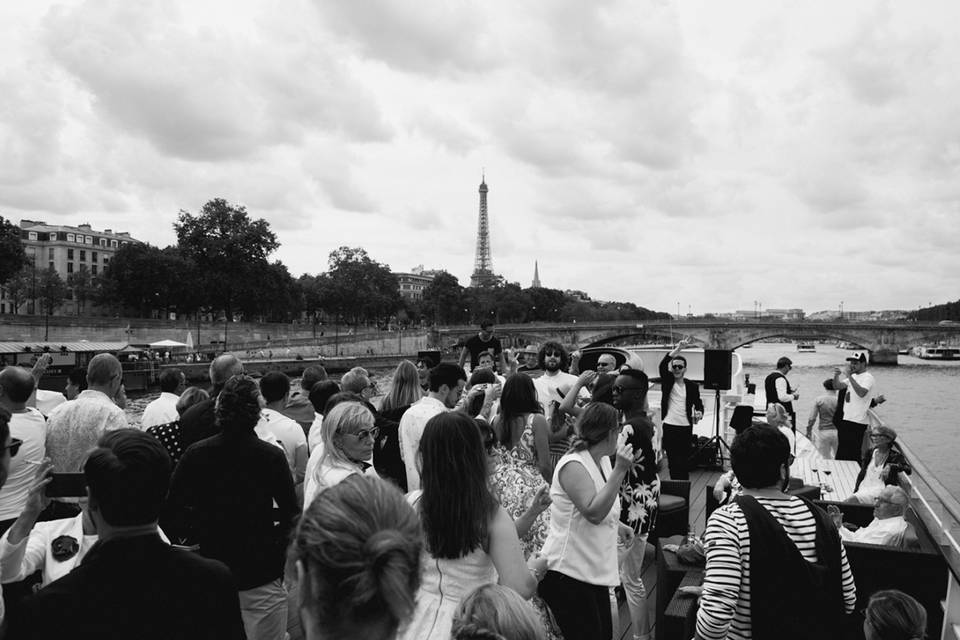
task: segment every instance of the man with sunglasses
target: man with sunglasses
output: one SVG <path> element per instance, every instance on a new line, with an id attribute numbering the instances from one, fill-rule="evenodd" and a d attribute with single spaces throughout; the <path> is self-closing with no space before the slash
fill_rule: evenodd
<path id="1" fill-rule="evenodd" d="M 551 341 L 543 344 L 538 353 L 539 367 L 545 372 L 541 376 L 535 379 L 534 383 L 538 393 L 538 399 L 543 407 L 546 419 L 550 422 L 555 407 L 559 405 L 577 382 L 577 377 L 567 372 L 570 362 L 570 358 L 566 349 L 559 343 Z M 587 391 L 583 390 L 585 396 Z"/>
<path id="2" fill-rule="evenodd" d="M 10 412 L 9 430 L 12 438 L 21 443 L 20 447 L 22 454 L 11 461 L 6 483 L 0 491 L 0 535 L 11 526 L 25 506 L 35 475 L 36 467 L 26 461 L 31 460 L 43 460 L 46 450 L 45 443 L 47 428 L 46 421 L 40 411 L 26 405 L 34 388 L 34 380 L 29 370 L 18 366 L 9 366 L 0 371 L 0 406 Z"/>
<path id="3" fill-rule="evenodd" d="M 678 354 L 691 342 L 686 337 L 658 363 L 661 386 L 661 415 L 663 426 L 662 447 L 667 456 L 671 479 L 687 480 L 689 476 L 689 460 L 692 449 L 693 426 L 699 421 L 703 414 L 704 406 L 696 383 L 685 379 L 687 364 L 686 359 Z"/>
<path id="4" fill-rule="evenodd" d="M 792 361 L 787 357 L 780 357 L 776 364 L 776 370 L 767 376 L 764 381 L 765 395 L 767 404 L 778 403 L 783 405 L 790 417 L 792 430 L 796 433 L 797 424 L 793 401 L 799 399 L 798 387 L 794 387 L 790 385 L 787 375 L 792 369 Z"/>

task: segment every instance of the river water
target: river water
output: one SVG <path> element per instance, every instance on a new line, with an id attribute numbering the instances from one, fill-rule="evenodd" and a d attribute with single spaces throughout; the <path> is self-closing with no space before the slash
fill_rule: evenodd
<path id="1" fill-rule="evenodd" d="M 874 367 L 870 369 L 876 380 L 879 390 L 888 400 L 875 410 L 885 424 L 894 428 L 936 477 L 956 498 L 960 499 L 960 465 L 956 455 L 960 450 L 955 439 L 958 428 L 956 391 L 960 386 L 960 361 L 944 362 L 928 361 L 901 355 L 897 367 Z M 772 371 L 778 358 L 785 355 L 791 358 L 794 366 L 788 377 L 793 386 L 799 385 L 800 399 L 795 404 L 799 429 L 804 429 L 815 398 L 823 392 L 822 381 L 833 375 L 833 367 L 845 364 L 845 358 L 855 352 L 839 349 L 832 345 L 817 345 L 817 353 L 798 353 L 793 343 L 755 343 L 753 348 L 739 350 L 744 366 L 744 372 L 762 388 L 764 377 Z M 145 405 L 159 394 L 153 393 L 131 399 L 126 410 L 132 424 L 138 424 Z M 381 392 L 386 392 L 392 370 L 372 372 Z M 295 390 L 299 389 L 297 379 L 294 383 Z"/>

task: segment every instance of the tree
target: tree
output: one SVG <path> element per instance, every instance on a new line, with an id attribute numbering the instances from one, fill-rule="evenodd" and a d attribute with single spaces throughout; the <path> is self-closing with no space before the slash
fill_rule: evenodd
<path id="1" fill-rule="evenodd" d="M 27 256 L 20 237 L 21 231 L 19 227 L 0 216 L 0 284 L 5 284 L 18 274 L 27 262 Z"/>
<path id="2" fill-rule="evenodd" d="M 166 313 L 172 308 L 182 312 L 193 310 L 199 302 L 194 265 L 180 254 L 176 248 L 170 247 L 162 250 L 147 244 L 131 244 L 119 248 L 101 278 L 98 302 L 107 306 L 117 305 L 135 310 L 142 316 L 149 316 L 154 309 Z"/>
<path id="3" fill-rule="evenodd" d="M 464 307 L 464 290 L 456 277 L 445 271 L 443 271 L 436 275 L 431 283 L 423 290 L 423 306 L 425 314 L 437 324 L 447 324 L 462 316 Z"/>
<path id="4" fill-rule="evenodd" d="M 62 305 L 67 296 L 68 292 L 67 285 L 53 267 L 49 267 L 38 273 L 37 286 L 37 301 L 39 302 L 42 313 L 47 316 L 52 315 L 54 311 Z"/>
<path id="5" fill-rule="evenodd" d="M 329 254 L 328 284 L 325 295 L 327 308 L 335 312 L 338 316 L 344 315 L 356 322 L 365 321 L 378 323 L 385 320 L 403 306 L 399 291 L 399 284 L 396 276 L 384 265 L 371 259 L 364 249 L 343 246 Z"/>
<path id="6" fill-rule="evenodd" d="M 81 310 L 85 303 L 92 296 L 94 289 L 94 285 L 92 276 L 90 271 L 85 264 L 81 264 L 78 270 L 72 273 L 68 274 L 66 284 L 68 288 L 72 291 L 74 299 L 76 303 L 76 312 L 77 316 L 81 316 Z"/>
<path id="7" fill-rule="evenodd" d="M 24 267 L 7 281 L 5 286 L 7 297 L 11 300 L 14 314 L 19 313 L 19 307 L 34 296 L 37 273 L 32 264 Z"/>
<path id="8" fill-rule="evenodd" d="M 243 205 L 232 205 L 220 197 L 207 202 L 196 217 L 182 209 L 175 227 L 180 253 L 197 266 L 204 299 L 213 307 L 223 311 L 225 318 L 229 321 L 243 296 L 252 295 L 257 288 L 251 284 L 265 279 L 269 266 L 267 259 L 280 245 L 265 219 L 252 220 Z"/>

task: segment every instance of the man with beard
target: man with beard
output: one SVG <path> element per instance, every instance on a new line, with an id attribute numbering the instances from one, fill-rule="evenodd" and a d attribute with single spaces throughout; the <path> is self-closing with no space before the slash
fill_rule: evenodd
<path id="1" fill-rule="evenodd" d="M 538 399 L 543 407 L 546 419 L 550 421 L 554 411 L 555 405 L 559 405 L 577 380 L 576 376 L 566 372 L 570 362 L 568 353 L 560 343 L 550 341 L 543 344 L 538 353 L 538 359 L 539 367 L 544 371 L 543 375 L 534 380 L 538 395 Z"/>
<path id="2" fill-rule="evenodd" d="M 650 636 L 645 587 L 641 578 L 643 561 L 648 536 L 655 523 L 660 492 L 660 482 L 657 470 L 656 456 L 653 446 L 654 425 L 646 414 L 646 399 L 649 383 L 647 375 L 640 370 L 626 369 L 618 375 L 612 388 L 614 406 L 622 413 L 623 426 L 620 438 L 631 445 L 635 453 L 635 462 L 632 469 L 627 472 L 620 489 L 621 503 L 621 522 L 633 528 L 635 535 L 632 544 L 622 557 L 620 575 L 631 619 L 634 639 L 649 640 Z"/>

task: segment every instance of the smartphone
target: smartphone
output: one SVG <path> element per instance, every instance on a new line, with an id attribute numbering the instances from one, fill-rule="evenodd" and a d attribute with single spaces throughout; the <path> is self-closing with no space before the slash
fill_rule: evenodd
<path id="1" fill-rule="evenodd" d="M 86 488 L 86 482 L 84 473 L 52 473 L 50 482 L 46 487 L 46 496 L 51 498 L 62 497 L 86 497 L 87 493 Z"/>

